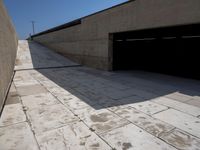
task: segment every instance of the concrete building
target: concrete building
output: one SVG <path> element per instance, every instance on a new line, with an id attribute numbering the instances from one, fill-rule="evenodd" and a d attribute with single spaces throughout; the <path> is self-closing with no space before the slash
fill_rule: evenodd
<path id="1" fill-rule="evenodd" d="M 199 77 L 199 72 L 191 67 L 197 68 L 197 50 L 199 47 L 198 43 L 200 32 L 200 0 L 169 0 L 165 1 L 157 0 L 133 0 L 116 6 L 76 20 L 40 33 L 33 36 L 34 40 L 79 63 L 92 67 L 105 70 L 134 69 L 140 69 L 186 76 Z M 193 58 L 191 62 L 187 61 L 191 56 Z"/>

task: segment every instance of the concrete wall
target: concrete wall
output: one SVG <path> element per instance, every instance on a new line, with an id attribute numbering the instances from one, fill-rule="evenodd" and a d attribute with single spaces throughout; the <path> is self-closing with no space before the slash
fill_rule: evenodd
<path id="1" fill-rule="evenodd" d="M 11 80 L 13 73 L 14 65 L 16 56 L 17 44 L 17 37 L 15 31 L 8 15 L 3 4 L 2 0 L 0 0 L 0 111 L 2 110 L 3 104 L 5 100 L 6 94 L 8 90 Z"/>
<path id="2" fill-rule="evenodd" d="M 200 23 L 200 0 L 135 0 L 102 12 L 82 18 L 82 24 L 74 26 L 57 31 L 49 33 L 34 37 L 34 40 L 48 47 L 53 49 L 58 52 L 82 64 L 101 69 L 107 70 L 111 69 L 112 60 L 109 47 L 110 47 L 109 33 L 128 31 L 142 29 L 170 26 L 187 24 Z"/>

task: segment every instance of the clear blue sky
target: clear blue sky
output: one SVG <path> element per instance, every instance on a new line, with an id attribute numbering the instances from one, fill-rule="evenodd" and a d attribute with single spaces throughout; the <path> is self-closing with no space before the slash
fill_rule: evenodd
<path id="1" fill-rule="evenodd" d="M 20 39 L 24 39 L 28 37 L 29 33 L 31 33 L 32 32 L 31 21 L 32 20 L 36 21 L 35 28 L 36 26 L 36 32 L 40 32 L 53 27 L 63 24 L 76 19 L 90 14 L 118 4 L 124 2 L 128 1 L 126 0 L 4 0 L 4 3 L 8 11 L 8 12 L 12 19 L 12 21 L 15 26 L 17 32 Z"/>

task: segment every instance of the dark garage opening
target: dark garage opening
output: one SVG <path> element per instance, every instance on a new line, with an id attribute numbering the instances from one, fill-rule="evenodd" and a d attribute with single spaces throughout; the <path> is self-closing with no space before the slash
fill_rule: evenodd
<path id="1" fill-rule="evenodd" d="M 113 33 L 113 70 L 142 70 L 172 75 L 192 78 L 196 79 L 200 79 L 200 73 L 199 69 L 200 59 L 199 55 L 200 47 L 200 23 L 195 25 L 188 25 L 172 27 L 160 28 L 144 30 L 127 32 L 121 33 Z"/>

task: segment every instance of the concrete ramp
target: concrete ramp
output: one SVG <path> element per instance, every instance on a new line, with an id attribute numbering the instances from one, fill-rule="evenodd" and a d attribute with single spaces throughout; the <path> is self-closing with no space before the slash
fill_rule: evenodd
<path id="1" fill-rule="evenodd" d="M 34 69 L 32 68 L 36 69 L 51 68 L 64 67 L 79 66 L 79 64 L 73 62 L 45 47 L 37 43 L 24 40 L 20 40 L 19 43 L 17 54 L 15 70 L 19 70 Z"/>
<path id="2" fill-rule="evenodd" d="M 54 52 L 35 43 L 20 40 L 19 45 L 16 69 L 14 77 L 2 115 L 0 119 L 0 149 L 3 150 L 67 150 L 130 150 L 145 150 L 149 148 L 153 150 L 200 150 L 200 81 L 193 80 L 139 71 L 126 71 L 110 72 L 92 69 L 83 66 L 79 67 L 74 63 Z"/>

